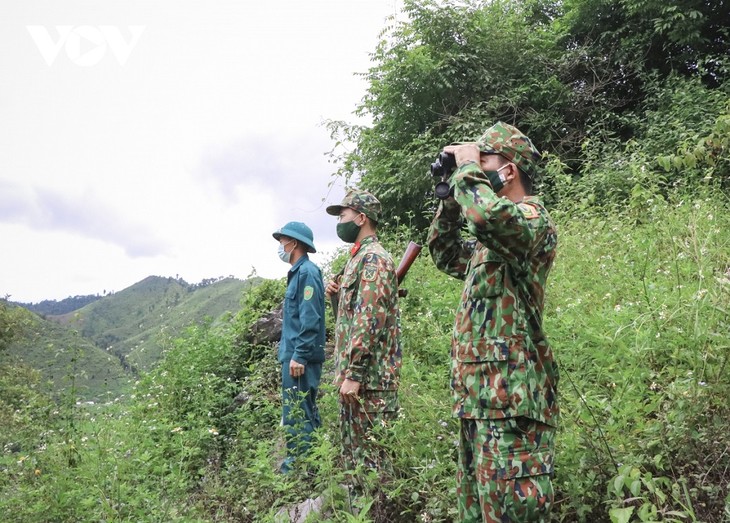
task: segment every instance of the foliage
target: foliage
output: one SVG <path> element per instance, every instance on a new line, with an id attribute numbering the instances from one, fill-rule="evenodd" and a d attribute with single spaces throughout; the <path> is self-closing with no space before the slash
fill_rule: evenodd
<path id="1" fill-rule="evenodd" d="M 188 324 L 204 321 L 206 317 L 221 319 L 229 312 L 239 309 L 241 291 L 258 283 L 258 278 L 242 281 L 232 278 L 209 279 L 193 286 L 172 278 L 149 277 L 125 290 L 106 296 L 85 307 L 61 317 L 40 317 L 22 308 L 6 305 L 8 314 L 0 315 L 0 323 L 11 320 L 21 328 L 8 348 L 9 353 L 41 372 L 41 384 L 56 396 L 68 386 L 68 378 L 72 369 L 79 399 L 96 401 L 115 397 L 129 389 L 129 382 L 136 377 L 139 369 L 150 367 L 161 358 L 163 346 L 180 334 Z M 11 332 L 9 322 L 5 332 Z"/>
<path id="2" fill-rule="evenodd" d="M 729 463 L 725 450 L 730 444 L 726 435 L 721 435 L 711 417 L 726 410 L 730 384 L 724 377 L 729 353 L 727 308 L 730 301 L 727 217 L 715 211 L 717 202 L 727 202 L 726 196 L 714 194 L 686 201 L 653 196 L 641 202 L 633 201 L 624 212 L 601 213 L 562 224 L 560 252 L 548 294 L 547 327 L 562 363 L 562 392 L 563 430 L 559 442 L 563 466 L 573 471 L 569 475 L 558 474 L 559 487 L 566 497 L 562 504 L 565 513 L 585 517 L 599 506 L 598 485 L 618 483 L 623 464 L 638 469 L 646 482 L 653 483 L 659 475 L 678 488 L 685 482 L 699 520 L 719 518 L 725 478 L 712 479 L 706 473 Z M 658 512 L 687 512 L 685 495 L 674 489 L 661 504 L 652 501 Z M 610 490 L 615 509 L 633 507 L 631 484 L 623 497 L 619 488 Z M 640 213 L 630 206 L 639 205 Z"/>
<path id="3" fill-rule="evenodd" d="M 212 284 L 190 285 L 179 279 L 151 276 L 125 289 L 82 308 L 72 315 L 58 319 L 63 323 L 73 325 L 85 337 L 89 338 L 99 347 L 109 351 L 120 359 L 125 367 L 132 372 L 152 368 L 161 356 L 161 345 L 165 343 L 165 338 L 178 335 L 189 324 L 202 321 L 207 317 L 216 319 L 224 313 L 238 308 L 241 291 L 256 281 L 243 281 L 232 278 L 222 279 Z"/>
<path id="4" fill-rule="evenodd" d="M 730 16 L 722 1 L 683 0 L 670 2 L 655 0 L 623 0 L 617 3 L 606 0 L 573 0 L 565 3 L 567 20 L 562 21 L 570 28 L 569 39 L 570 45 L 584 48 L 587 56 L 597 57 L 618 73 L 623 69 L 623 81 L 616 81 L 612 88 L 628 90 L 626 84 L 631 84 L 631 71 L 635 75 L 645 71 L 655 71 L 665 77 L 676 71 L 683 75 L 700 74 L 709 85 L 716 86 L 727 80 L 726 71 L 722 67 L 721 61 L 727 58 Z M 636 50 L 643 50 L 642 54 L 636 54 Z"/>
<path id="5" fill-rule="evenodd" d="M 50 400 L 38 390 L 39 373 L 25 365 L 11 359 L 0 364 L 0 446 L 4 453 L 11 452 L 29 452 L 33 447 L 34 441 L 38 438 L 47 422 L 47 418 L 52 404 Z"/>
<path id="6" fill-rule="evenodd" d="M 6 299 L 0 299 L 0 353 L 6 350 L 8 346 L 13 340 L 21 335 L 27 325 L 28 319 L 28 315 L 24 313 L 23 309 L 9 305 Z"/>
<path id="7" fill-rule="evenodd" d="M 672 150 L 672 154 L 657 157 L 658 164 L 675 179 L 674 185 L 683 186 L 691 190 L 697 190 L 698 186 L 708 184 L 718 185 L 726 189 L 730 188 L 730 123 L 730 103 L 726 94 L 716 92 L 713 100 L 708 100 L 709 103 L 701 104 L 699 110 L 695 109 L 694 115 L 703 118 L 705 125 L 698 130 L 681 126 L 681 122 L 686 121 L 684 115 L 680 121 L 675 120 L 671 122 L 684 131 L 675 141 L 679 145 Z M 678 107 L 688 106 L 686 98 L 698 99 L 693 93 L 680 92 L 685 100 L 673 100 L 673 106 Z M 713 102 L 717 110 L 717 115 L 705 114 L 705 108 Z"/>
<path id="8" fill-rule="evenodd" d="M 129 387 L 130 378 L 116 357 L 101 349 L 71 329 L 43 319 L 23 309 L 18 310 L 22 310 L 26 319 L 24 333 L 13 342 L 8 349 L 8 353 L 39 372 L 39 388 L 59 398 L 68 387 L 72 378 L 78 399 L 98 401 L 115 397 Z"/>
<path id="9" fill-rule="evenodd" d="M 418 229 L 427 224 L 422 212 L 431 204 L 424 196 L 433 188 L 428 166 L 443 145 L 457 140 L 476 139 L 486 127 L 484 123 L 500 119 L 511 122 L 519 121 L 524 129 L 541 142 L 553 133 L 560 133 L 560 107 L 570 103 L 569 90 L 559 80 L 559 54 L 554 48 L 549 21 L 552 4 L 545 2 L 522 3 L 506 1 L 468 3 L 406 0 L 403 7 L 408 21 L 391 21 L 372 57 L 374 64 L 364 76 L 370 87 L 357 111 L 372 118 L 372 127 L 354 127 L 342 122 L 330 122 L 330 131 L 342 142 L 354 142 L 355 148 L 339 157 L 341 168 L 338 174 L 350 179 L 360 178 L 363 185 L 377 194 L 387 211 L 385 215 L 412 222 Z M 553 106 L 542 114 L 535 112 L 540 104 Z M 539 56 L 540 67 L 534 67 Z"/>
<path id="10" fill-rule="evenodd" d="M 640 194 L 646 195 L 655 193 L 666 196 L 670 190 L 680 188 L 688 193 L 702 193 L 708 185 L 726 189 L 730 187 L 730 152 L 727 135 L 730 112 L 727 93 L 720 90 L 708 90 L 696 79 L 675 78 L 667 81 L 672 89 L 656 85 L 647 100 L 648 113 L 635 116 L 636 138 L 621 142 L 617 140 L 585 140 L 584 145 L 583 170 L 591 174 L 575 179 L 566 175 L 567 168 L 563 164 L 548 166 L 549 186 L 544 186 L 549 201 L 561 202 L 565 207 L 579 205 L 588 206 L 601 205 L 609 209 Z M 639 197 L 639 206 L 644 201 Z"/>
<path id="11" fill-rule="evenodd" d="M 428 166 L 445 143 L 475 139 L 497 119 L 515 124 L 532 139 L 546 157 L 546 174 L 539 182 L 549 202 L 557 202 L 581 192 L 580 197 L 623 202 L 637 178 L 627 167 L 661 174 L 660 185 L 683 184 L 688 176 L 706 177 L 701 168 L 712 171 L 713 181 L 727 185 L 728 150 L 722 141 L 730 85 L 726 83 L 730 52 L 727 28 L 730 22 L 723 2 L 632 0 L 594 0 L 470 1 L 405 0 L 402 17 L 390 20 L 372 57 L 373 66 L 363 75 L 369 87 L 356 112 L 371 119 L 370 127 L 330 121 L 329 128 L 338 144 L 352 144 L 349 150 L 337 148 L 332 152 L 339 164 L 338 175 L 379 195 L 387 216 L 403 224 L 409 219 L 419 231 L 427 224 L 431 199 L 425 195 L 433 188 Z M 566 192 L 564 177 L 584 183 Z M 555 157 L 560 159 L 560 170 L 556 172 Z"/>
<path id="12" fill-rule="evenodd" d="M 6 521 L 198 521 L 205 504 L 183 502 L 193 488 L 203 492 L 217 477 L 222 449 L 235 455 L 232 443 L 237 427 L 235 420 L 259 406 L 269 414 L 261 424 L 261 418 L 248 418 L 242 429 L 248 443 L 276 430 L 277 409 L 263 396 L 238 411 L 234 399 L 242 380 L 240 361 L 233 350 L 230 323 L 214 326 L 208 323 L 191 327 L 183 338 L 173 338 L 166 347 L 164 364 L 138 382 L 131 397 L 122 396 L 101 405 L 77 402 L 72 372 L 70 376 L 72 385 L 48 418 L 22 417 L 26 411 L 15 409 L 12 416 L 29 435 L 19 444 L 14 438 L 5 447 L 0 464 L 0 517 Z M 28 402 L 28 413 L 35 412 L 34 403 Z M 272 285 L 263 285 L 264 293 Z"/>

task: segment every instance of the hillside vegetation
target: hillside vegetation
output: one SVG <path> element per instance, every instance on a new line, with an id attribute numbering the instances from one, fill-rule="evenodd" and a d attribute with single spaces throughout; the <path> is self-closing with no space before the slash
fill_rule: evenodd
<path id="1" fill-rule="evenodd" d="M 24 318 L 22 335 L 15 338 L 7 350 L 8 355 L 40 372 L 40 387 L 58 397 L 73 389 L 72 395 L 81 400 L 95 401 L 112 399 L 129 390 L 128 384 L 137 379 L 140 371 L 152 368 L 162 357 L 162 350 L 166 341 L 181 334 L 187 326 L 203 322 L 219 320 L 224 314 L 238 311 L 243 290 L 258 283 L 256 278 L 244 281 L 233 278 L 216 278 L 193 285 L 179 279 L 151 276 L 121 291 L 105 296 L 63 315 L 47 315 L 40 317 L 18 309 L 17 314 Z M 44 310 L 58 309 L 69 301 L 45 303 Z"/>
<path id="2" fill-rule="evenodd" d="M 380 196 L 385 211 L 380 238 L 397 259 L 410 238 L 423 240 L 434 209 L 428 165 L 445 143 L 476 137 L 497 119 L 516 124 L 544 151 L 545 169 L 538 183 L 559 229 L 558 258 L 548 283 L 544 322 L 560 367 L 561 419 L 557 443 L 554 521 L 616 523 L 661 521 L 717 523 L 730 520 L 730 259 L 730 82 L 729 10 L 723 1 L 597 0 L 463 1 L 403 0 L 403 17 L 388 21 L 365 77 L 369 87 L 356 112 L 371 119 L 368 127 L 329 121 L 334 139 L 353 146 L 332 151 L 341 177 Z M 101 405 L 76 404 L 72 394 L 55 404 L 39 390 L 37 372 L 4 359 L 10 339 L 27 322 L 24 316 L 0 302 L 0 445 L 0 519 L 13 522 L 83 521 L 273 522 L 278 511 L 321 493 L 325 505 L 315 521 L 347 522 L 448 523 L 456 520 L 455 463 L 458 423 L 450 417 L 449 354 L 454 312 L 463 283 L 439 273 L 424 252 L 407 276 L 408 297 L 401 301 L 404 359 L 399 420 L 378 436 L 393 457 L 394 475 L 389 478 L 363 477 L 364 493 L 353 501 L 341 485 L 345 478 L 339 459 L 337 395 L 329 384 L 333 361 L 327 360 L 320 404 L 323 421 L 309 460 L 287 477 L 275 473 L 284 451 L 275 345 L 256 342 L 250 332 L 255 320 L 281 304 L 286 280 L 267 280 L 244 291 L 238 312 L 219 321 L 191 324 L 182 335 L 158 336 L 162 358 L 150 369 L 138 340 L 124 349 L 144 369 L 129 396 Z M 116 348 L 165 313 L 161 303 L 128 304 L 126 315 L 134 320 L 107 342 Z M 98 319 L 86 316 L 78 329 L 96 337 L 117 327 L 98 301 L 87 307 L 101 307 Z M 330 263 L 341 266 L 345 252 Z"/>
<path id="3" fill-rule="evenodd" d="M 119 359 L 80 335 L 77 331 L 47 320 L 23 310 L 23 314 L 26 318 L 24 335 L 11 344 L 7 351 L 8 356 L 39 372 L 40 388 L 57 397 L 71 390 L 74 397 L 88 401 L 96 401 L 112 399 L 126 391 L 134 376 L 125 371 Z"/>
<path id="4" fill-rule="evenodd" d="M 13 304 L 24 308 L 41 316 L 56 315 L 63 315 L 78 309 L 101 298 L 98 294 L 96 295 L 78 295 L 60 300 L 43 300 L 37 303 L 28 303 L 14 302 Z"/>
<path id="5" fill-rule="evenodd" d="M 180 279 L 151 276 L 105 299 L 92 303 L 74 312 L 53 318 L 62 323 L 74 326 L 85 337 L 117 356 L 125 366 L 134 372 L 151 368 L 161 357 L 161 337 L 177 335 L 185 325 L 202 322 L 206 317 L 216 319 L 226 312 L 237 310 L 243 289 L 248 285 L 255 284 L 254 280 L 245 282 L 231 277 L 218 279 L 204 285 L 191 285 Z"/>

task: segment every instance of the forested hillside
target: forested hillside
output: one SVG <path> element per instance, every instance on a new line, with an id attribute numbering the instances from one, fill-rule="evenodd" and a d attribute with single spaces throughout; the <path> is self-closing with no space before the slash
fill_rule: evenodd
<path id="1" fill-rule="evenodd" d="M 54 315 L 63 315 L 78 309 L 101 298 L 99 295 L 84 295 L 86 296 L 76 295 L 78 296 L 69 297 L 62 300 L 43 300 L 37 303 L 23 303 L 15 302 L 14 304 L 22 307 L 41 316 Z"/>
<path id="2" fill-rule="evenodd" d="M 123 290 L 94 300 L 67 299 L 60 302 L 44 302 L 43 311 L 67 309 L 71 303 L 83 303 L 81 307 L 59 315 L 48 314 L 40 317 L 22 310 L 15 311 L 23 320 L 21 333 L 8 345 L 7 354 L 40 373 L 41 388 L 57 397 L 64 395 L 72 387 L 77 398 L 88 401 L 94 401 L 114 399 L 129 389 L 128 385 L 139 377 L 140 371 L 148 370 L 160 360 L 166 341 L 181 334 L 185 327 L 205 321 L 217 321 L 224 315 L 238 310 L 244 289 L 257 284 L 259 280 L 255 278 L 244 281 L 229 277 L 209 279 L 197 284 L 190 284 L 180 279 L 151 276 Z"/>
<path id="3" fill-rule="evenodd" d="M 256 279 L 243 281 L 232 278 L 222 278 L 209 281 L 204 284 L 192 285 L 180 279 L 151 276 L 130 287 L 63 316 L 53 318 L 63 324 L 71 325 L 98 346 L 117 356 L 130 371 L 135 372 L 151 368 L 162 356 L 162 338 L 178 335 L 185 326 L 203 321 L 207 317 L 214 321 L 225 312 L 237 310 L 243 289 L 256 283 Z"/>
<path id="4" fill-rule="evenodd" d="M 369 87 L 357 112 L 372 119 L 368 127 L 329 121 L 333 138 L 350 146 L 333 151 L 339 175 L 381 197 L 386 212 L 381 239 L 397 260 L 409 239 L 423 239 L 434 208 L 428 167 L 444 144 L 474 138 L 498 119 L 515 124 L 544 152 L 544 168 L 539 185 L 559 230 L 558 256 L 546 290 L 545 327 L 560 366 L 560 427 L 558 433 L 553 521 L 620 523 L 654 521 L 717 523 L 730 520 L 730 262 L 730 86 L 728 82 L 730 9 L 724 1 L 595 0 L 461 1 L 404 0 L 402 16 L 388 22 L 365 77 Z M 104 406 L 56 404 L 38 390 L 38 374 L 24 367 L 0 366 L 0 517 L 4 521 L 115 521 L 244 522 L 275 521 L 277 511 L 323 494 L 324 510 L 313 521 L 449 523 L 456 520 L 455 459 L 458 425 L 450 416 L 449 354 L 454 312 L 463 283 L 438 272 L 426 252 L 414 264 L 404 284 L 410 293 L 401 302 L 404 356 L 400 418 L 381 438 L 393 456 L 394 476 L 384 483 L 370 476 L 352 514 L 339 456 L 338 401 L 331 386 L 324 385 L 320 406 L 323 421 L 310 460 L 288 477 L 275 473 L 284 453 L 275 344 L 257 341 L 250 333 L 255 320 L 280 305 L 286 281 L 271 279 L 244 291 L 239 313 L 215 324 L 205 322 L 189 327 L 182 336 L 161 337 L 164 359 L 141 376 L 130 396 Z M 0 356 L 26 319 L 0 302 Z M 323 385 L 332 378 L 332 359 L 327 360 Z"/>
<path id="5" fill-rule="evenodd" d="M 20 362 L 39 373 L 39 390 L 52 395 L 57 398 L 72 390 L 74 398 L 87 401 L 97 401 L 114 399 L 128 389 L 135 376 L 127 372 L 119 358 L 96 345 L 90 340 L 80 335 L 78 331 L 44 319 L 27 311 L 17 311 L 24 316 L 24 330 L 7 348 L 7 356 Z"/>
<path id="6" fill-rule="evenodd" d="M 728 189 L 728 75 L 730 10 L 724 1 L 597 0 L 545 1 L 460 1 L 406 0 L 403 5 L 409 21 L 391 23 L 384 31 L 370 70 L 365 74 L 370 86 L 357 111 L 372 117 L 372 125 L 365 127 L 332 120 L 329 126 L 338 143 L 348 144 L 333 153 L 340 163 L 339 175 L 359 182 L 379 196 L 388 211 L 385 215 L 422 231 L 430 219 L 432 200 L 422 196 L 432 188 L 428 167 L 446 143 L 475 139 L 496 120 L 514 123 L 536 143 L 545 157 L 546 170 L 538 189 L 550 204 L 614 205 L 636 195 L 636 191 L 665 193 L 671 188 L 693 191 L 701 184 Z"/>

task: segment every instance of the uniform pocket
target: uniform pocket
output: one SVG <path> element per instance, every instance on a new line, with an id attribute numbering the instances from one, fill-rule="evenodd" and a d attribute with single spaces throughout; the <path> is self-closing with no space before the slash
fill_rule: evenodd
<path id="1" fill-rule="evenodd" d="M 296 310 L 296 286 L 289 284 L 286 290 L 284 302 L 284 312 L 286 316 L 290 317 Z"/>
<path id="2" fill-rule="evenodd" d="M 456 356 L 453 385 L 455 393 L 462 397 L 467 398 L 466 402 L 468 410 L 476 409 L 481 412 L 491 410 L 502 410 L 510 408 L 512 404 L 510 381 L 510 373 L 513 366 L 510 361 L 520 349 L 519 338 L 490 337 L 475 340 L 470 344 L 459 346 Z"/>
<path id="3" fill-rule="evenodd" d="M 520 416 L 504 420 L 504 428 L 501 436 L 503 443 L 501 453 L 503 459 L 506 464 L 505 469 L 505 478 L 510 479 L 544 475 L 551 475 L 553 471 L 553 461 L 555 429 L 538 421 Z"/>
<path id="4" fill-rule="evenodd" d="M 361 399 L 362 407 L 365 412 L 372 413 L 395 412 L 399 410 L 399 404 L 397 391 L 377 391 L 367 390 Z"/>

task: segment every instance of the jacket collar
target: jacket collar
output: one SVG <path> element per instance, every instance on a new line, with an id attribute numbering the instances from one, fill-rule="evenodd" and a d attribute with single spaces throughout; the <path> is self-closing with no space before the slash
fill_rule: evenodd
<path id="1" fill-rule="evenodd" d="M 300 257 L 291 268 L 288 272 L 289 275 L 291 275 L 298 271 L 301 266 L 304 262 L 309 260 L 308 256 L 306 253 Z"/>
<path id="2" fill-rule="evenodd" d="M 351 257 L 355 256 L 359 251 L 361 247 L 377 241 L 377 235 L 371 235 L 364 238 L 360 241 L 355 243 L 352 247 L 350 251 Z"/>

